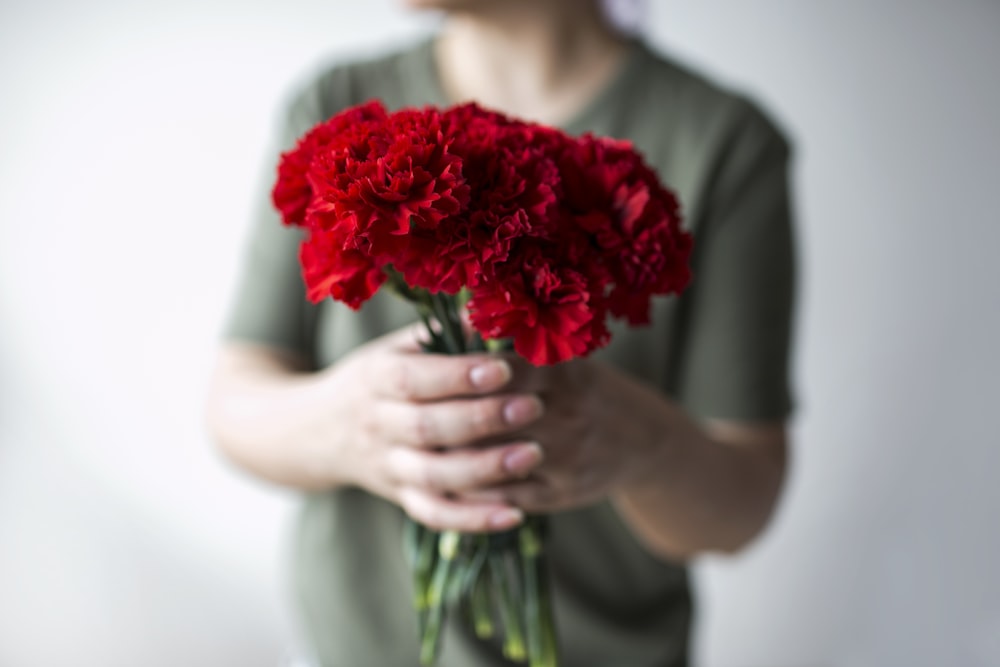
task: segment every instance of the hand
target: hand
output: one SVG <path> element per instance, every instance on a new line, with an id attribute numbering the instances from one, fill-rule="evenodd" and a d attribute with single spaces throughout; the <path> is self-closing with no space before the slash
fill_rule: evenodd
<path id="1" fill-rule="evenodd" d="M 516 371 L 510 387 L 538 392 L 545 404 L 544 415 L 522 433 L 542 445 L 544 462 L 523 480 L 500 482 L 487 489 L 473 489 L 459 496 L 468 501 L 508 503 L 529 512 L 549 512 L 574 508 L 599 502 L 656 468 L 665 451 L 664 434 L 668 428 L 662 398 L 658 393 L 608 365 L 588 360 L 576 360 L 551 367 L 537 368 L 510 360 Z"/>
<path id="2" fill-rule="evenodd" d="M 336 482 L 360 486 L 401 506 L 410 516 L 429 527 L 472 532 L 506 530 L 518 524 L 524 517 L 519 509 L 501 499 L 458 499 L 458 494 L 523 478 L 539 464 L 542 454 L 537 444 L 515 433 L 539 419 L 544 408 L 537 395 L 505 389 L 512 376 L 510 361 L 486 354 L 454 356 L 424 354 L 417 344 L 417 328 L 406 328 L 362 346 L 323 373 L 321 380 L 329 415 L 316 427 L 333 436 L 321 438 L 320 465 L 329 469 Z"/>

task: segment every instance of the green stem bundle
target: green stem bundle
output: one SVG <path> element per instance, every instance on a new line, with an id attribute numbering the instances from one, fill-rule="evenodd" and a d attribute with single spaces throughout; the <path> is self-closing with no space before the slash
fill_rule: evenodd
<path id="1" fill-rule="evenodd" d="M 483 641 L 500 638 L 504 657 L 519 663 L 529 662 L 530 667 L 558 667 L 556 643 L 544 542 L 547 519 L 530 515 L 522 526 L 500 534 L 464 534 L 453 531 L 436 532 L 405 518 L 404 548 L 411 570 L 414 589 L 413 603 L 418 619 L 421 665 L 434 665 L 440 652 L 444 623 L 450 606 L 463 605 L 476 636 Z M 468 341 L 458 312 L 462 295 L 433 294 L 409 288 L 390 272 L 390 286 L 397 294 L 414 303 L 430 337 L 425 349 L 431 353 L 462 354 L 468 351 L 504 351 L 510 349 L 507 341 L 483 340 L 477 336 Z"/>
<path id="2" fill-rule="evenodd" d="M 530 516 L 521 527 L 499 534 L 466 534 L 450 531 L 439 533 L 426 528 L 407 518 L 405 522 L 405 551 L 413 574 L 414 588 L 414 607 L 417 613 L 420 644 L 420 663 L 426 666 L 433 665 L 440 651 L 442 630 L 450 607 L 464 605 L 472 629 L 480 640 L 501 639 L 503 655 L 511 661 L 528 664 L 532 667 L 558 667 L 557 650 L 545 549 L 546 517 Z"/>

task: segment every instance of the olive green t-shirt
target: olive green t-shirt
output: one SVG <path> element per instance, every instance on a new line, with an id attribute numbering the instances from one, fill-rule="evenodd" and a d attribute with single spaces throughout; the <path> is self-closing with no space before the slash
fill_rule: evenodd
<path id="1" fill-rule="evenodd" d="M 613 341 L 596 355 L 666 393 L 696 417 L 756 421 L 784 419 L 791 410 L 788 366 L 793 299 L 793 242 L 787 190 L 788 144 L 774 126 L 749 100 L 725 90 L 636 42 L 618 73 L 595 99 L 563 128 L 573 134 L 588 132 L 631 140 L 680 198 L 686 224 L 695 236 L 692 285 L 682 296 L 655 300 L 651 325 L 640 328 L 612 327 Z M 410 601 L 411 586 L 401 547 L 401 510 L 357 488 L 305 495 L 296 538 L 295 582 L 308 635 L 323 667 L 407 667 L 417 665 L 417 628 Z M 608 503 L 556 514 L 551 521 L 550 546 L 554 602 L 563 667 L 674 667 L 687 664 L 692 607 L 686 569 L 651 556 L 635 539 Z M 317 307 L 306 302 L 297 260 L 298 232 L 282 227 L 270 204 L 268 187 L 261 189 L 261 201 L 226 336 L 291 349 L 323 368 L 365 341 L 416 320 L 410 306 L 381 291 L 357 313 L 330 299 Z M 277 148 L 285 150 L 312 125 L 351 105 L 379 97 L 389 108 L 449 103 L 439 83 L 430 40 L 407 50 L 370 61 L 334 67 L 311 79 L 289 105 Z M 508 666 L 496 645 L 477 640 L 457 617 L 447 626 L 440 667 Z"/>

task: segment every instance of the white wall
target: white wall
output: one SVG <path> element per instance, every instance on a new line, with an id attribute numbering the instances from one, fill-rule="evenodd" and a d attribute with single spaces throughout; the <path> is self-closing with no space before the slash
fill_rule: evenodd
<path id="1" fill-rule="evenodd" d="M 288 82 L 323 53 L 370 51 L 427 28 L 427 22 L 398 12 L 391 1 L 162 2 L 36 0 L 0 4 L 0 667 L 274 665 L 297 646 L 281 573 L 293 499 L 233 474 L 213 453 L 202 432 L 199 413 L 211 356 L 273 111 Z M 796 465 L 784 506 L 771 532 L 746 556 L 703 564 L 699 664 L 711 667 L 939 667 L 1000 665 L 1000 491 L 993 477 L 1000 466 L 994 411 L 1000 388 L 995 342 L 1000 340 L 1000 272 L 992 258 L 1000 236 L 993 195 L 1000 184 L 1000 4 L 986 0 L 905 1 L 650 0 L 652 40 L 759 95 L 797 138 L 802 291 L 797 373 L 800 397 Z"/>
<path id="2" fill-rule="evenodd" d="M 1000 491 L 993 477 L 1000 468 L 1000 441 L 995 418 L 1000 392 L 1000 274 L 993 250 L 1000 242 L 1000 220 L 995 201 L 1000 169 L 1000 4 L 986 1 L 731 2 L 665 3 L 655 23 L 668 43 L 761 92 L 793 131 L 799 142 L 799 204 L 804 272 L 798 374 L 802 403 L 797 429 L 797 464 L 782 513 L 760 547 L 733 563 L 715 562 L 705 568 L 706 610 L 701 638 L 705 666 L 821 665 L 859 667 L 981 667 L 1000 665 Z"/>

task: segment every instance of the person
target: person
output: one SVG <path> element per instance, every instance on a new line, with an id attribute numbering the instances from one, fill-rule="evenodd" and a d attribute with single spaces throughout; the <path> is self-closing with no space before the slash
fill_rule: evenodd
<path id="1" fill-rule="evenodd" d="M 620 33 L 607 21 L 598 0 L 407 0 L 411 6 L 445 11 L 438 34 L 398 53 L 328 69 L 309 81 L 290 103 L 278 149 L 286 150 L 312 125 L 351 105 L 378 98 L 390 109 L 473 100 L 512 115 L 561 127 L 573 135 L 588 132 L 632 141 L 678 195 L 695 242 L 692 285 L 679 297 L 656 299 L 649 327 L 614 327 L 611 344 L 589 358 L 537 369 L 511 356 L 476 354 L 448 357 L 420 352 L 411 307 L 381 291 L 357 313 L 331 300 L 314 307 L 306 302 L 297 262 L 297 233 L 281 227 L 265 190 L 209 400 L 209 424 L 224 454 L 250 473 L 304 493 L 293 558 L 297 593 L 308 635 L 321 664 L 384 667 L 416 664 L 419 644 L 401 542 L 402 513 L 438 530 L 495 531 L 514 527 L 530 512 L 552 513 L 549 549 L 562 665 L 677 666 L 687 664 L 693 605 L 685 562 L 701 553 L 738 551 L 760 534 L 774 510 L 785 474 L 792 400 L 789 373 L 795 266 L 788 189 L 789 143 L 756 104 Z M 444 636 L 441 667 L 506 664 L 497 645 L 481 641 L 453 614 Z"/>

